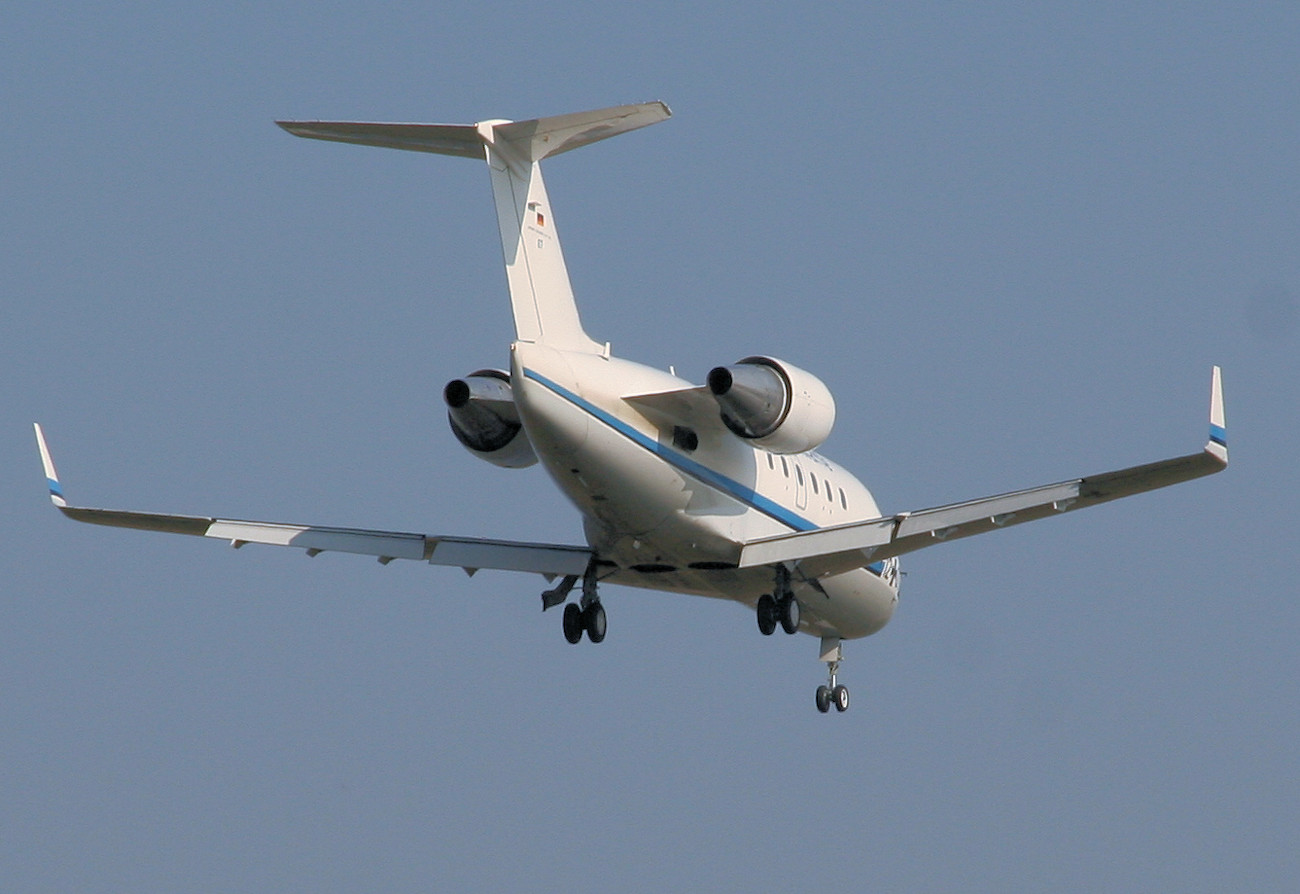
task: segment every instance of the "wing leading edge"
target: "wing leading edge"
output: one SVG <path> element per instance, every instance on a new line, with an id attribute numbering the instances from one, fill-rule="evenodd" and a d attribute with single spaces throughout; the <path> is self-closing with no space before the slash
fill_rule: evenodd
<path id="1" fill-rule="evenodd" d="M 77 507 L 68 505 L 40 425 L 34 427 L 53 504 L 66 516 L 77 521 L 102 525 L 206 537 L 226 541 L 236 548 L 252 543 L 302 548 L 310 557 L 329 551 L 375 556 L 383 565 L 395 559 L 413 559 L 439 565 L 459 567 L 472 574 L 481 569 L 532 572 L 548 577 L 582 575 L 593 553 L 586 547 L 308 525 L 303 525 Z"/>
<path id="2" fill-rule="evenodd" d="M 746 567 L 798 561 L 803 572 L 817 576 L 841 572 L 940 543 L 1044 518 L 1206 476 L 1223 470 L 1229 464 L 1220 369 L 1214 366 L 1212 378 L 1209 439 L 1201 452 L 1148 464 L 989 497 L 838 526 L 759 539 L 742 545 L 739 566 Z"/>

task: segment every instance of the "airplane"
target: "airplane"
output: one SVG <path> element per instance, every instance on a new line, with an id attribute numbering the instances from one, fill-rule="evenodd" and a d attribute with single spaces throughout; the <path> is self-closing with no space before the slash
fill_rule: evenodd
<path id="1" fill-rule="evenodd" d="M 503 469 L 540 465 L 582 516 L 585 544 L 538 543 L 76 507 L 67 501 L 40 424 L 35 432 L 52 502 L 67 517 L 81 522 L 214 538 L 238 548 L 250 543 L 298 547 L 312 557 L 331 551 L 460 567 L 472 575 L 481 568 L 536 573 L 554 585 L 541 594 L 543 612 L 562 605 L 562 630 L 569 643 L 604 641 L 608 625 L 599 585 L 615 584 L 731 600 L 753 612 L 761 634 L 802 632 L 817 638 L 828 681 L 814 691 L 818 711 L 847 711 L 850 693 L 838 677 L 843 641 L 875 634 L 889 622 L 900 597 L 900 555 L 938 544 L 1056 515 L 1219 472 L 1228 462 L 1220 368 L 1212 369 L 1209 440 L 1200 452 L 1149 464 L 931 508 L 883 514 L 868 489 L 849 471 L 817 451 L 835 423 L 835 403 L 827 386 L 812 374 L 776 357 L 755 355 L 710 370 L 701 386 L 662 370 L 614 356 L 609 343 L 590 338 L 580 320 L 539 164 L 547 158 L 665 120 L 672 112 L 660 101 L 523 121 L 487 120 L 468 125 L 300 121 L 278 121 L 280 127 L 299 137 L 464 157 L 486 162 L 494 195 L 515 330 L 507 369 L 484 368 L 448 382 L 442 392 L 452 434 L 469 453 Z"/>

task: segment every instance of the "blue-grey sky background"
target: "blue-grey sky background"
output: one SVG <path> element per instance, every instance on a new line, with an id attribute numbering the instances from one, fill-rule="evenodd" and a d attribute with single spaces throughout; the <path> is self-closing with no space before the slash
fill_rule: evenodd
<path id="1" fill-rule="evenodd" d="M 913 4 L 607 4 L 9 3 L 0 12 L 1 425 L 0 873 L 5 891 L 850 890 L 1282 890 L 1300 873 L 1295 514 L 1300 358 L 1300 8 L 1293 3 Z M 1223 365 L 1233 468 L 1208 480 L 908 556 L 900 610 L 882 634 L 845 645 L 850 712 L 819 716 L 812 691 L 825 675 L 811 637 L 760 638 L 751 615 L 731 604 L 608 587 L 609 639 L 600 647 L 566 645 L 557 613 L 539 613 L 540 578 L 258 548 L 76 525 L 49 509 L 30 424 L 43 421 L 69 496 L 86 505 L 567 542 L 580 539 L 578 519 L 539 470 L 502 471 L 465 454 L 447 429 L 439 392 L 446 379 L 505 361 L 511 330 L 487 173 L 471 161 L 294 140 L 271 123 L 279 117 L 462 122 L 555 114 L 655 98 L 673 106 L 671 121 L 549 161 L 546 179 L 586 325 L 619 354 L 692 376 L 750 353 L 771 353 L 818 373 L 836 393 L 840 419 L 824 451 L 859 473 L 887 512 L 918 508 L 1191 452 L 1203 444 L 1211 364 Z"/>

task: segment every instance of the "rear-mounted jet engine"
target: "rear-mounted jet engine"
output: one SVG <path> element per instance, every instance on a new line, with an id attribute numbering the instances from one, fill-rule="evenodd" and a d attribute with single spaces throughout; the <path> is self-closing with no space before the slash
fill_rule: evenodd
<path id="1" fill-rule="evenodd" d="M 523 429 L 514 403 L 509 374 L 499 370 L 485 369 L 451 381 L 445 386 L 443 394 L 448 410 L 449 424 L 456 438 L 472 453 L 482 459 L 504 468 L 523 468 L 536 464 L 537 458 Z"/>
<path id="2" fill-rule="evenodd" d="M 834 401 L 826 385 L 815 376 L 786 362 L 769 357 L 753 356 L 742 359 L 732 366 L 714 368 L 707 376 L 708 387 L 719 405 L 722 420 L 733 433 L 772 453 L 791 454 L 806 452 L 819 446 L 831 432 L 835 417 Z"/>

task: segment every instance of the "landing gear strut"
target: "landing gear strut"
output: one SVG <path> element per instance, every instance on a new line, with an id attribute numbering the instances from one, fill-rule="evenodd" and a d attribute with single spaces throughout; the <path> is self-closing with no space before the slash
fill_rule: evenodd
<path id="1" fill-rule="evenodd" d="M 828 685 L 819 686 L 816 691 L 815 698 L 817 709 L 822 713 L 828 713 L 832 703 L 838 712 L 847 711 L 849 704 L 849 693 L 847 687 L 837 682 L 837 674 L 842 655 L 841 642 L 839 637 L 824 637 L 821 642 L 821 660 L 828 664 Z"/>
<path id="2" fill-rule="evenodd" d="M 566 603 L 562 620 L 565 639 L 572 644 L 580 642 L 584 632 L 592 643 L 601 643 L 606 635 L 607 622 L 606 614 L 597 594 L 597 567 L 593 558 L 582 578 L 582 595 L 580 603 Z M 543 594 L 543 609 L 557 605 L 564 601 L 577 582 L 577 576 L 568 576 L 553 590 Z"/>

